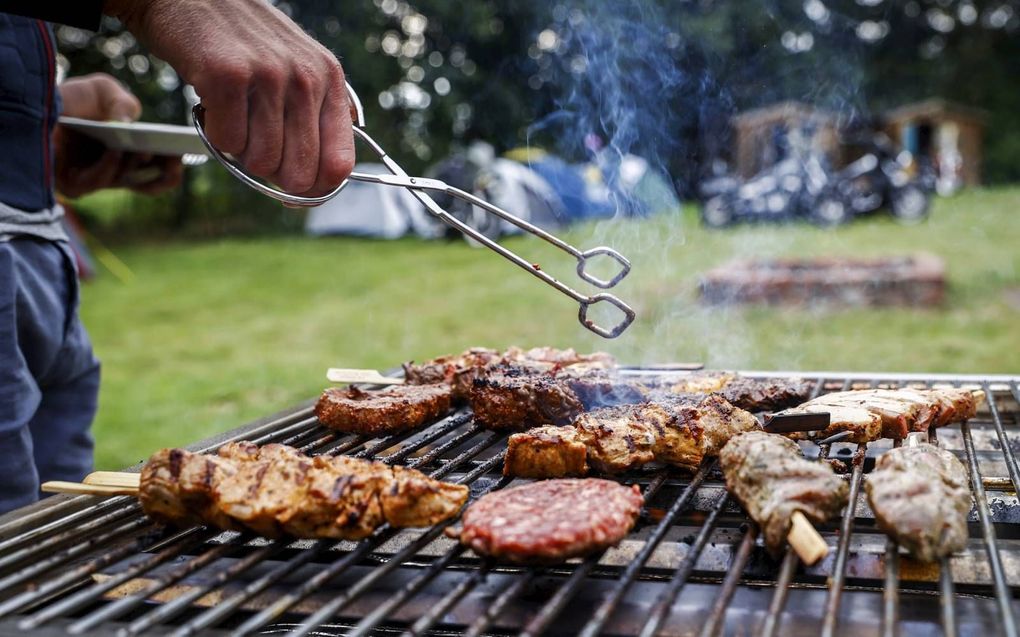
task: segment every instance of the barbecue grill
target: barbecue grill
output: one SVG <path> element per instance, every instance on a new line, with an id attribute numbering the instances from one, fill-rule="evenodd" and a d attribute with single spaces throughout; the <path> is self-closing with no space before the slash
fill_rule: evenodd
<path id="1" fill-rule="evenodd" d="M 806 454 L 844 461 L 851 503 L 842 517 L 818 528 L 830 546 L 830 555 L 814 567 L 804 567 L 791 550 L 776 560 L 764 551 L 755 526 L 726 494 L 714 461 L 694 473 L 654 466 L 620 476 L 622 481 L 641 485 L 646 505 L 640 522 L 620 546 L 591 557 L 552 567 L 507 566 L 479 558 L 443 534 L 444 527 L 398 531 L 384 527 L 361 542 L 267 540 L 250 534 L 204 529 L 169 530 L 150 523 L 132 497 L 58 496 L 0 518 L 0 634 L 140 634 L 447 635 L 458 634 L 759 635 L 1015 635 L 1020 602 L 1020 477 L 1020 377 L 972 377 L 796 373 L 816 381 L 815 394 L 861 387 L 929 386 L 944 383 L 980 387 L 988 398 L 977 419 L 936 431 L 939 445 L 956 453 L 969 469 L 974 499 L 967 550 L 937 565 L 921 565 L 898 553 L 897 546 L 877 530 L 861 482 L 890 441 L 859 445 L 804 446 Z M 309 405 L 304 405 L 189 448 L 207 452 L 230 440 L 285 443 L 311 454 L 346 454 L 408 465 L 445 480 L 470 485 L 472 500 L 513 480 L 500 475 L 506 435 L 482 430 L 464 409 L 420 430 L 379 439 L 336 433 L 318 425 Z M 761 379 L 795 374 L 744 372 Z M 651 374 L 652 370 L 628 369 L 627 374 Z"/>

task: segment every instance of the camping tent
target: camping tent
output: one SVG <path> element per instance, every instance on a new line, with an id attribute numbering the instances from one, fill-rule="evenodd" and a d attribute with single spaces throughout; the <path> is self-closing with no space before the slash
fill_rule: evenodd
<path id="1" fill-rule="evenodd" d="M 327 202 L 310 210 L 305 221 L 305 232 L 315 236 L 345 234 L 389 239 L 398 238 L 410 232 L 432 239 L 441 234 L 424 207 L 406 189 L 356 181 L 351 181 L 341 194 Z M 381 164 L 358 164 L 357 171 L 374 174 L 389 174 L 389 170 Z"/>

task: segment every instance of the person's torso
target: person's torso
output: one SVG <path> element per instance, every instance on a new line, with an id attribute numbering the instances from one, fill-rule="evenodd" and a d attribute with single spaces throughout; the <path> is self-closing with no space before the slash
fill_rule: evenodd
<path id="1" fill-rule="evenodd" d="M 35 211 L 53 207 L 53 183 L 52 130 L 60 110 L 59 94 L 56 89 L 56 53 L 52 28 L 46 23 L 38 20 L 0 13 L 0 202 L 25 211 Z"/>

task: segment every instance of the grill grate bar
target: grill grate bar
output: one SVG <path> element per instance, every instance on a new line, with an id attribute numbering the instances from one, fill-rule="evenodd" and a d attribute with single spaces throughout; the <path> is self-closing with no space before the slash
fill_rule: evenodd
<path id="1" fill-rule="evenodd" d="M 501 593 L 485 611 L 468 628 L 464 633 L 464 637 L 480 637 L 488 628 L 502 613 L 510 602 L 524 592 L 538 576 L 542 571 L 538 569 L 531 569 L 526 571 Z"/>
<path id="2" fill-rule="evenodd" d="M 226 543 L 211 548 L 200 555 L 188 560 L 176 568 L 162 575 L 156 576 L 152 582 L 137 592 L 113 601 L 98 609 L 93 613 L 82 618 L 68 627 L 68 634 L 81 634 L 100 623 L 118 618 L 146 601 L 152 596 L 174 584 L 187 576 L 196 572 L 216 560 L 233 554 L 238 548 L 254 536 L 237 534 Z"/>
<path id="3" fill-rule="evenodd" d="M 348 637 L 362 637 L 368 634 L 391 613 L 398 609 L 445 569 L 467 549 L 459 543 L 452 547 L 448 551 L 386 602 L 380 605 L 367 615 L 348 633 Z"/>
<path id="4" fill-rule="evenodd" d="M 896 637 L 899 633 L 898 629 L 899 615 L 899 593 L 898 586 L 900 569 L 899 550 L 898 544 L 890 538 L 886 538 L 885 573 L 883 596 L 882 637 Z"/>
<path id="5" fill-rule="evenodd" d="M 300 626 L 290 633 L 290 637 L 300 637 L 307 634 L 317 626 L 326 622 L 369 588 L 373 584 L 440 536 L 446 528 L 452 524 L 454 520 L 448 520 L 434 526 L 416 540 L 394 555 L 388 558 L 384 564 L 372 571 L 353 585 L 346 591 L 323 606 L 305 620 Z M 505 451 L 488 460 L 457 482 L 461 483 L 471 483 L 486 472 L 502 462 Z M 263 612 L 243 624 L 233 635 L 244 635 L 263 626 L 270 620 L 269 613 Z M 347 565 L 340 567 L 331 567 L 324 572 L 332 573 L 322 581 L 327 582 L 345 570 Z M 497 482 L 485 487 L 479 495 L 487 493 L 508 483 L 509 479 L 505 478 Z"/>
<path id="6" fill-rule="evenodd" d="M 603 550 L 584 559 L 576 568 L 550 599 L 528 623 L 521 635 L 534 636 L 542 634 L 548 626 L 560 613 L 566 605 L 577 593 L 590 572 L 597 564 L 605 553 Z M 643 495 L 644 503 L 646 506 L 665 482 L 669 473 L 666 468 L 658 472 L 648 486 Z"/>
<path id="7" fill-rule="evenodd" d="M 660 595 L 641 632 L 641 637 L 651 637 L 657 633 L 659 628 L 666 618 L 673 603 L 693 571 L 700 556 L 714 531 L 719 516 L 730 499 L 728 493 L 724 492 L 715 505 L 704 522 L 692 546 L 679 565 L 674 575 L 665 589 Z"/>
<path id="8" fill-rule="evenodd" d="M 93 516 L 102 514 L 109 509 L 126 516 L 124 504 L 137 504 L 129 496 L 120 496 L 104 500 L 95 505 L 78 510 L 71 514 L 12 537 L 0 542 L 0 554 L 4 554 L 15 547 L 35 542 L 48 534 L 58 532 L 63 528 L 75 525 L 82 520 Z M 91 499 L 93 496 L 78 496 L 67 499 L 53 508 L 63 508 L 67 506 L 75 506 L 85 499 Z M 80 535 L 85 525 L 74 526 L 74 535 Z M 0 563 L 7 561 L 5 557 Z"/>
<path id="9" fill-rule="evenodd" d="M 152 541 L 154 532 L 148 532 L 130 542 L 108 552 L 35 588 L 24 591 L 0 604 L 0 618 L 13 612 L 30 608 L 60 591 L 74 584 L 82 578 L 90 576 L 98 570 L 140 550 Z M 94 541 L 81 544 L 68 551 L 59 553 L 26 569 L 8 578 L 12 582 L 20 583 L 67 562 L 87 552 L 100 550 L 105 543 L 129 533 L 136 533 L 147 527 L 152 527 L 152 522 L 145 518 L 139 518 L 98 537 Z"/>
<path id="10" fill-rule="evenodd" d="M 939 578 L 940 605 L 941 621 L 943 628 L 944 637 L 955 637 L 958 633 L 954 600 L 954 585 L 950 565 L 950 561 L 948 557 L 941 558 Z"/>
<path id="11" fill-rule="evenodd" d="M 409 455 L 434 442 L 449 433 L 459 428 L 471 420 L 471 415 L 467 413 L 458 413 L 448 418 L 443 422 L 429 428 L 428 435 L 411 444 L 405 445 L 393 453 L 383 457 L 377 459 L 392 464 L 405 460 Z M 479 425 L 472 423 L 462 435 L 464 440 L 482 430 Z"/>
<path id="12" fill-rule="evenodd" d="M 171 601 L 156 607 L 149 613 L 135 620 L 125 629 L 118 631 L 118 637 L 126 637 L 139 634 L 162 622 L 172 619 L 189 608 L 193 602 L 245 572 L 257 564 L 270 558 L 289 544 L 285 542 L 275 542 L 251 553 L 232 565 L 216 573 L 211 584 L 193 589 L 187 593 Z M 233 598 L 219 603 L 216 608 L 229 606 L 231 611 L 239 606 L 244 600 L 233 604 Z M 314 553 L 312 549 L 306 553 Z"/>
<path id="13" fill-rule="evenodd" d="M 709 472 L 715 464 L 715 459 L 701 466 L 678 498 L 674 502 L 643 544 L 641 550 L 628 565 L 612 590 L 604 598 L 592 617 L 582 629 L 580 633 L 583 637 L 594 637 L 599 634 L 612 613 L 637 577 L 640 571 L 668 532 L 674 520 L 688 505 Z"/>
<path id="14" fill-rule="evenodd" d="M 74 540 L 81 541 L 90 534 L 95 531 L 137 513 L 140 508 L 135 501 L 134 506 L 114 510 L 74 529 L 69 529 L 0 558 L 0 572 L 6 572 L 15 571 L 15 575 L 21 572 L 14 568 L 31 559 L 37 562 L 42 556 L 52 556 L 56 547 Z M 10 587 L 6 579 L 0 579 L 0 592 Z"/>
<path id="15" fill-rule="evenodd" d="M 823 637 L 832 637 L 834 634 L 844 585 L 847 574 L 847 559 L 859 492 L 863 474 L 864 458 L 866 451 L 866 444 L 860 443 L 854 455 L 848 501 L 840 526 L 840 535 L 834 567 L 828 594 L 826 599 L 825 614 L 822 633 Z"/>
<path id="16" fill-rule="evenodd" d="M 726 610 L 738 586 L 758 532 L 758 526 L 752 523 L 748 525 L 738 549 L 730 564 L 711 612 L 701 632 L 701 637 L 713 637 L 724 627 Z"/>
<path id="17" fill-rule="evenodd" d="M 1020 468 L 1009 440 L 1004 429 L 994 394 L 987 383 L 982 383 L 982 390 L 986 397 L 986 402 L 989 408 L 1001 450 L 1006 461 L 1007 471 L 1012 483 L 1014 492 L 1020 494 Z"/>
<path id="18" fill-rule="evenodd" d="M 413 637 L 423 634 L 428 630 L 443 616 L 458 604 L 462 598 L 484 580 L 492 566 L 492 561 L 485 560 L 454 588 L 449 591 L 441 600 L 431 607 L 427 613 L 418 619 L 404 635 L 408 637 Z"/>
<path id="19" fill-rule="evenodd" d="M 1007 637 L 1017 637 L 1017 629 L 1011 606 L 1011 593 L 1006 581 L 995 533 L 978 465 L 969 423 L 964 421 L 961 425 L 966 458 L 970 471 L 971 486 L 977 506 L 979 518 L 982 529 L 982 535 L 988 556 L 992 574 L 996 600 L 1002 620 L 1002 627 Z"/>
<path id="20" fill-rule="evenodd" d="M 145 559 L 134 564 L 119 574 L 69 596 L 45 608 L 34 615 L 25 618 L 18 623 L 21 630 L 31 630 L 59 616 L 73 612 L 85 605 L 101 598 L 103 594 L 148 571 L 215 536 L 219 532 L 207 530 L 203 527 L 193 527 L 174 536 L 167 541 L 165 548 L 151 554 Z"/>
<path id="21" fill-rule="evenodd" d="M 298 440 L 314 432 L 318 423 L 316 417 L 312 417 L 299 420 L 293 424 L 283 427 L 276 431 L 268 433 L 256 440 L 251 440 L 256 444 L 263 444 L 271 442 L 275 442 L 294 446 L 294 441 Z"/>
<path id="22" fill-rule="evenodd" d="M 787 549 L 777 579 L 776 590 L 771 600 L 767 615 L 763 623 L 760 633 L 761 637 L 773 637 L 779 625 L 779 618 L 784 608 L 790 587 L 797 568 L 800 562 L 798 556 L 793 550 Z"/>

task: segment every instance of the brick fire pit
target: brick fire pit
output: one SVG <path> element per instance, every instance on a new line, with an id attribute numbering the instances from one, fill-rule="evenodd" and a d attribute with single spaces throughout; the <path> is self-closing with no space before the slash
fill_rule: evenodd
<path id="1" fill-rule="evenodd" d="M 835 258 L 734 261 L 706 273 L 700 283 L 700 299 L 709 304 L 826 305 L 851 306 L 901 306 L 926 307 L 942 305 L 945 294 L 945 264 L 940 258 L 929 253 L 910 256 L 874 259 Z"/>

